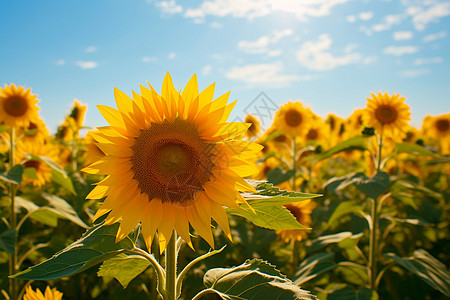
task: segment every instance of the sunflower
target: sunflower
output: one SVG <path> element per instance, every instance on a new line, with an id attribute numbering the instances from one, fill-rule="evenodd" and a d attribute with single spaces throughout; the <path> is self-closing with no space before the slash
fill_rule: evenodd
<path id="1" fill-rule="evenodd" d="M 145 243 L 149 249 L 157 230 L 161 250 L 165 247 L 174 229 L 192 247 L 189 230 L 189 225 L 213 247 L 214 242 L 211 230 L 211 217 L 216 221 L 230 239 L 231 238 L 228 220 L 223 206 L 239 208 L 238 203 L 245 201 L 238 191 L 256 192 L 242 177 L 251 175 L 258 172 L 256 165 L 251 162 L 256 160 L 256 153 L 263 147 L 255 143 L 233 139 L 244 134 L 249 126 L 243 123 L 225 122 L 237 101 L 227 105 L 229 92 L 213 101 L 214 83 L 199 94 L 196 74 L 193 75 L 181 93 L 174 88 L 169 72 L 163 80 L 161 96 L 149 85 L 151 89 L 141 86 L 141 96 L 133 91 L 133 100 L 120 90 L 115 89 L 115 99 L 119 110 L 106 106 L 97 106 L 101 113 L 111 126 L 97 128 L 98 132 L 93 136 L 99 148 L 105 153 L 105 157 L 82 170 L 92 174 L 109 175 L 99 183 L 86 198 L 91 199 L 106 198 L 95 215 L 95 219 L 109 212 L 105 222 L 109 225 L 122 220 L 115 240 L 120 240 L 127 236 L 140 221 Z"/>
<path id="2" fill-rule="evenodd" d="M 344 120 L 334 114 L 328 114 L 326 119 L 325 122 L 328 126 L 329 136 L 329 142 L 330 146 L 332 146 L 336 145 L 340 142 L 342 141 L 345 130 Z"/>
<path id="3" fill-rule="evenodd" d="M 78 129 L 79 129 L 83 126 L 84 118 L 87 109 L 87 105 L 84 105 L 76 99 L 74 99 L 74 105 L 69 116 L 70 117 L 74 120 Z"/>
<path id="4" fill-rule="evenodd" d="M 244 122 L 247 123 L 251 124 L 246 133 L 245 133 L 248 139 L 250 139 L 256 136 L 261 130 L 260 126 L 260 122 L 252 115 L 247 115 Z"/>
<path id="5" fill-rule="evenodd" d="M 312 112 L 308 109 L 304 108 L 302 104 L 299 102 L 292 103 L 290 102 L 281 107 L 279 111 L 277 111 L 274 122 L 274 126 L 280 131 L 285 134 L 291 137 L 304 136 L 307 132 L 309 128 L 309 124 L 312 117 Z"/>
<path id="6" fill-rule="evenodd" d="M 385 134 L 390 137 L 397 139 L 402 139 L 406 135 L 405 130 L 409 126 L 407 122 L 410 118 L 409 106 L 404 102 L 405 98 L 400 96 L 399 94 L 390 96 L 386 93 L 384 95 L 380 92 L 378 96 L 372 93 L 371 92 L 372 98 L 367 98 L 367 106 L 364 111 L 363 117 L 367 125 L 375 128 L 376 131 L 381 135 Z"/>
<path id="7" fill-rule="evenodd" d="M 57 133 L 56 131 L 55 138 L 58 140 L 64 141 L 65 142 L 70 141 L 74 139 L 76 135 L 73 129 L 74 125 L 74 121 L 70 116 L 66 116 L 64 121 L 57 129 Z"/>
<path id="8" fill-rule="evenodd" d="M 31 89 L 24 90 L 24 88 L 20 86 L 16 87 L 13 83 L 9 86 L 5 85 L 5 87 L 0 89 L 0 118 L 3 124 L 13 127 L 27 127 L 30 121 L 32 121 L 38 118 L 38 113 L 37 115 L 38 108 L 35 104 L 39 101 L 36 99 L 37 95 L 31 95 Z"/>
<path id="9" fill-rule="evenodd" d="M 431 137 L 433 137 L 436 139 L 450 139 L 450 113 L 434 117 L 428 118 L 427 122 L 424 122 L 428 130 L 427 131 Z"/>
<path id="10" fill-rule="evenodd" d="M 37 290 L 35 292 L 29 284 L 26 288 L 26 292 L 23 297 L 23 300 L 61 300 L 63 295 L 62 293 L 55 288 L 52 289 L 51 290 L 49 286 L 46 287 L 44 295 L 39 289 L 35 289 Z"/>
<path id="11" fill-rule="evenodd" d="M 22 141 L 29 143 L 33 143 L 42 144 L 49 140 L 49 133 L 47 128 L 43 120 L 39 118 L 35 120 L 30 122 L 28 126 L 24 128 L 22 128 L 22 132 L 18 133 L 23 136 L 21 137 Z"/>
<path id="12" fill-rule="evenodd" d="M 96 142 L 92 135 L 95 135 L 95 132 L 89 131 L 86 135 L 84 140 L 87 150 L 84 155 L 86 159 L 85 165 L 89 165 L 101 159 L 105 156 L 105 154 L 96 144 Z"/>
<path id="13" fill-rule="evenodd" d="M 364 127 L 363 124 L 363 114 L 364 110 L 362 109 L 357 109 L 352 112 L 352 113 L 344 122 L 340 129 L 341 132 L 342 130 L 343 140 L 348 139 L 352 137 L 359 136 L 361 135 Z"/>
<path id="14" fill-rule="evenodd" d="M 294 216 L 299 223 L 305 226 L 310 226 L 312 222 L 311 217 L 312 210 L 316 207 L 316 203 L 309 200 L 302 201 L 293 203 L 285 204 L 284 205 Z M 286 243 L 290 241 L 301 241 L 307 237 L 307 231 L 296 229 L 291 230 L 278 230 L 277 233 Z"/>

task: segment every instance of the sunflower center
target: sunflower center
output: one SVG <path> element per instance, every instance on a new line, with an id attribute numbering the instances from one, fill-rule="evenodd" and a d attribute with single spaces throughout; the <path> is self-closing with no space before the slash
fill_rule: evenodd
<path id="1" fill-rule="evenodd" d="M 449 120 L 444 119 L 440 119 L 436 121 L 436 127 L 439 132 L 445 132 L 449 131 L 450 127 L 450 123 Z"/>
<path id="2" fill-rule="evenodd" d="M 379 107 L 375 110 L 375 115 L 378 121 L 382 124 L 389 124 L 395 122 L 397 118 L 397 111 L 392 107 L 388 105 L 383 105 Z"/>
<path id="3" fill-rule="evenodd" d="M 317 129 L 310 129 L 308 132 L 307 136 L 306 137 L 307 140 L 315 140 L 319 137 L 319 133 Z"/>
<path id="4" fill-rule="evenodd" d="M 285 116 L 285 120 L 288 125 L 292 127 L 296 127 L 301 124 L 302 120 L 302 115 L 296 110 L 290 109 L 292 110 L 287 111 Z"/>
<path id="5" fill-rule="evenodd" d="M 303 224 L 303 221 L 304 215 L 301 210 L 301 209 L 295 206 L 296 205 L 288 204 L 283 205 L 291 212 L 299 223 Z"/>
<path id="6" fill-rule="evenodd" d="M 25 99 L 21 97 L 12 96 L 12 97 L 5 98 L 7 99 L 3 102 L 3 107 L 6 113 L 11 116 L 18 117 L 22 116 L 26 113 L 28 109 L 28 105 Z"/>
<path id="7" fill-rule="evenodd" d="M 29 160 L 24 163 L 24 168 L 33 168 L 37 171 L 39 170 L 41 163 L 40 161 L 34 160 Z"/>
<path id="8" fill-rule="evenodd" d="M 201 190 L 203 185 L 211 176 L 214 166 L 213 159 L 214 145 L 206 142 L 199 135 L 195 125 L 182 120 L 177 119 L 170 124 L 167 120 L 162 123 L 152 123 L 150 129 L 142 130 L 132 147 L 133 153 L 131 160 L 135 178 L 142 193 L 147 193 L 149 201 L 155 198 L 161 199 L 162 202 L 169 202 L 185 206 L 192 202 L 194 193 Z"/>

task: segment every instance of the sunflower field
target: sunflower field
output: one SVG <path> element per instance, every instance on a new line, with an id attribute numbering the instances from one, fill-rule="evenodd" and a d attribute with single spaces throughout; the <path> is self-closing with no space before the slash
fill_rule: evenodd
<path id="1" fill-rule="evenodd" d="M 139 93 L 113 90 L 117 108 L 101 105 L 96 106 L 110 126 L 87 128 L 83 125 L 87 105 L 75 100 L 64 121 L 52 135 L 39 115 L 38 98 L 29 88 L 11 84 L 0 88 L 0 278 L 1 295 L 6 299 L 343 299 L 448 299 L 450 295 L 450 203 L 450 113 L 426 117 L 419 129 L 410 126 L 410 108 L 404 96 L 385 92 L 370 93 L 347 119 L 331 114 L 322 119 L 299 100 L 286 103 L 276 111 L 271 125 L 265 129 L 258 114 L 247 115 L 243 121 L 228 119 L 237 101 L 229 102 L 229 93 L 214 97 L 214 83 L 200 92 L 195 74 L 181 91 L 176 89 L 168 72 L 159 91 L 151 86 L 139 86 Z"/>

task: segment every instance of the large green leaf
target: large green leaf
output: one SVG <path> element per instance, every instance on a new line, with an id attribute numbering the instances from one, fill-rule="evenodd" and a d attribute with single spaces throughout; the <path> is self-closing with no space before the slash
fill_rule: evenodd
<path id="1" fill-rule="evenodd" d="M 227 213 L 240 216 L 246 218 L 256 225 L 262 227 L 276 230 L 287 229 L 308 229 L 310 228 L 300 224 L 287 208 L 281 205 L 269 205 L 253 206 L 254 212 L 247 207 L 243 204 L 241 209 L 235 209 L 227 208 L 226 211 Z"/>
<path id="2" fill-rule="evenodd" d="M 350 213 L 358 213 L 361 211 L 361 207 L 351 201 L 344 201 L 339 204 L 330 217 L 327 224 L 328 227 L 332 224 L 336 222 L 344 216 Z"/>
<path id="3" fill-rule="evenodd" d="M 10 228 L 5 230 L 0 234 L 0 249 L 4 250 L 10 254 L 14 254 L 15 250 L 16 236 L 16 230 Z"/>
<path id="4" fill-rule="evenodd" d="M 317 239 L 311 241 L 307 241 L 307 251 L 310 252 L 314 252 L 330 244 L 337 243 L 338 243 L 348 238 L 352 237 L 352 233 L 349 231 L 346 231 L 335 234 L 327 235 L 318 237 Z"/>
<path id="5" fill-rule="evenodd" d="M 298 270 L 295 275 L 294 284 L 300 285 L 316 277 L 322 273 L 334 268 L 336 266 L 334 253 L 330 252 L 326 252 L 322 253 L 318 253 L 308 257 L 302 261 Z"/>
<path id="6" fill-rule="evenodd" d="M 134 255 L 120 254 L 108 259 L 101 265 L 97 274 L 99 277 L 106 276 L 111 276 L 117 279 L 125 289 L 128 286 L 129 282 L 145 270 L 150 264 L 150 262 L 142 256 Z"/>
<path id="7" fill-rule="evenodd" d="M 218 295 L 223 299 L 277 299 L 282 300 L 302 299 L 309 300 L 317 298 L 308 292 L 302 289 L 284 276 L 273 266 L 265 262 L 258 259 L 254 259 L 248 260 L 243 264 L 239 266 L 231 268 L 222 268 L 212 269 L 207 272 L 204 277 L 204 283 L 210 290 Z"/>
<path id="8" fill-rule="evenodd" d="M 371 290 L 367 288 L 363 288 L 359 290 L 354 290 L 353 288 L 349 287 L 345 287 L 345 288 L 338 290 L 327 296 L 327 300 L 378 300 L 378 294 L 373 290 Z"/>
<path id="9" fill-rule="evenodd" d="M 51 170 L 52 178 L 51 176 L 52 181 L 60 185 L 64 188 L 70 192 L 74 195 L 76 195 L 76 191 L 75 190 L 71 178 L 66 175 L 55 170 Z"/>
<path id="10" fill-rule="evenodd" d="M 314 160 L 318 161 L 326 159 L 331 157 L 334 155 L 343 151 L 352 150 L 367 150 L 366 141 L 367 138 L 362 136 L 357 136 L 344 141 L 322 153 L 317 155 L 311 156 L 310 160 Z"/>
<path id="11" fill-rule="evenodd" d="M 374 177 L 368 178 L 364 173 L 358 173 L 354 175 L 351 181 L 358 189 L 366 195 L 374 199 L 376 199 L 382 194 L 389 188 L 389 175 L 384 172 L 378 172 Z"/>
<path id="12" fill-rule="evenodd" d="M 22 176 L 24 169 L 22 165 L 15 165 L 8 171 L 6 175 L 0 174 L 0 179 L 6 182 L 14 184 L 20 184 L 22 180 Z"/>
<path id="13" fill-rule="evenodd" d="M 407 153 L 416 155 L 433 156 L 437 156 L 436 154 L 427 149 L 422 146 L 416 144 L 408 143 L 396 143 L 395 147 L 398 154 L 399 153 Z"/>
<path id="14" fill-rule="evenodd" d="M 82 271 L 118 254 L 123 250 L 131 250 L 134 246 L 133 241 L 128 237 L 117 243 L 115 241 L 119 223 L 115 223 L 111 225 L 104 225 L 103 221 L 102 223 L 91 228 L 77 241 L 62 250 L 49 259 L 37 265 L 31 267 L 26 270 L 16 274 L 12 277 L 27 280 L 50 280 L 69 276 Z"/>
<path id="15" fill-rule="evenodd" d="M 425 282 L 433 288 L 438 290 L 449 298 L 450 296 L 450 275 L 445 265 L 423 249 L 414 250 L 413 256 L 409 257 L 400 257 L 393 253 L 386 253 L 385 256 L 392 259 L 403 267 L 419 277 Z"/>

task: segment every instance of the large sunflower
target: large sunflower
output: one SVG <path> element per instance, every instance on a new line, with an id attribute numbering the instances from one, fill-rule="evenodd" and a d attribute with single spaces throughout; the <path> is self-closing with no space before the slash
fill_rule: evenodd
<path id="1" fill-rule="evenodd" d="M 363 117 L 368 125 L 375 128 L 378 133 L 382 135 L 386 134 L 388 136 L 397 139 L 402 139 L 406 134 L 404 130 L 410 126 L 406 123 L 410 120 L 409 106 L 404 102 L 405 98 L 400 96 L 399 94 L 390 96 L 387 93 L 383 94 L 380 91 L 378 95 L 371 93 L 372 98 L 367 98 L 367 107 L 365 108 Z"/>
<path id="2" fill-rule="evenodd" d="M 13 127 L 27 127 L 30 121 L 32 121 L 38 118 L 38 113 L 37 115 L 38 108 L 35 104 L 39 101 L 36 99 L 37 95 L 31 95 L 31 89 L 24 90 L 24 88 L 20 86 L 16 87 L 13 83 L 9 86 L 5 85 L 5 87 L 0 89 L 0 119 L 3 124 Z"/>
<path id="3" fill-rule="evenodd" d="M 276 114 L 273 126 L 274 126 L 281 132 L 291 137 L 304 136 L 308 131 L 310 123 L 312 116 L 312 112 L 308 109 L 304 108 L 300 102 L 296 102 L 294 103 L 290 102 L 284 105 L 280 109 Z"/>
<path id="4" fill-rule="evenodd" d="M 225 123 L 236 102 L 227 105 L 229 92 L 213 101 L 214 83 L 199 94 L 196 75 L 192 76 L 182 93 L 174 88 L 169 72 L 163 80 L 161 96 L 150 85 L 150 89 L 141 86 L 141 96 L 133 91 L 133 100 L 119 90 L 115 89 L 115 99 L 119 110 L 106 106 L 97 106 L 101 113 L 111 126 L 99 128 L 92 136 L 106 156 L 83 170 L 89 173 L 109 175 L 99 183 L 86 198 L 95 199 L 107 198 L 95 215 L 95 219 L 107 213 L 106 224 L 122 221 L 115 240 L 120 240 L 127 236 L 140 221 L 143 237 L 149 248 L 157 230 L 161 250 L 172 235 L 173 228 L 192 248 L 188 224 L 213 247 L 214 242 L 211 230 L 211 216 L 230 238 L 229 223 L 223 206 L 238 208 L 238 203 L 245 201 L 238 191 L 255 191 L 242 177 L 257 173 L 258 169 L 252 162 L 262 147 L 257 144 L 232 138 L 244 134 L 249 126 L 242 123 Z"/>

